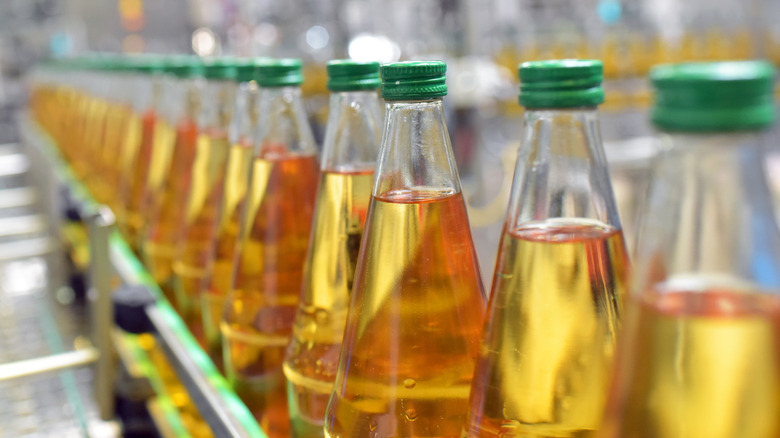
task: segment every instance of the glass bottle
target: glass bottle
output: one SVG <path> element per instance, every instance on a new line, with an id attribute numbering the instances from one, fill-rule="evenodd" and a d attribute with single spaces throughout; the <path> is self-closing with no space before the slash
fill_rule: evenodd
<path id="1" fill-rule="evenodd" d="M 84 157 L 84 151 L 87 146 L 85 132 L 87 113 L 91 100 L 91 91 L 86 82 L 87 77 L 95 81 L 96 72 L 85 57 L 74 61 L 74 71 L 70 74 L 71 79 L 69 97 L 65 102 L 72 102 L 73 108 L 73 114 L 60 108 L 53 107 L 57 114 L 68 118 L 68 122 L 63 126 L 65 134 L 62 139 L 66 156 L 77 178 L 83 181 L 83 177 L 87 169 Z M 81 150 L 76 146 L 81 145 Z"/>
<path id="2" fill-rule="evenodd" d="M 336 60 L 327 63 L 328 87 L 331 93 L 329 116 L 322 156 L 320 180 L 314 218 L 304 272 L 303 286 L 293 329 L 293 336 L 285 357 L 284 372 L 288 382 L 288 395 L 293 436 L 301 438 L 322 436 L 325 410 L 333 388 L 361 238 L 371 195 L 381 130 L 381 110 L 377 90 L 380 84 L 379 63 Z"/>
<path id="3" fill-rule="evenodd" d="M 256 80 L 257 65 L 265 61 L 256 59 L 241 61 L 237 67 L 237 82 L 235 115 L 229 130 L 230 148 L 219 217 L 214 229 L 209 250 L 206 256 L 206 267 L 201 285 L 200 303 L 206 350 L 220 368 L 223 364 L 223 358 L 220 325 L 225 301 L 232 279 L 235 249 L 241 223 L 241 207 L 247 192 L 252 164 L 258 118 L 258 100 L 259 90 Z"/>
<path id="4" fill-rule="evenodd" d="M 84 121 L 84 148 L 79 152 L 80 158 L 79 162 L 84 162 L 83 166 L 76 167 L 77 174 L 93 195 L 97 196 L 97 202 L 106 201 L 95 188 L 99 180 L 98 176 L 101 165 L 102 150 L 106 116 L 108 108 L 108 101 L 106 97 L 111 89 L 112 70 L 115 68 L 113 59 L 105 55 L 93 57 L 91 62 L 94 68 L 85 79 L 85 85 L 88 91 L 88 99 Z"/>
<path id="5" fill-rule="evenodd" d="M 90 159 L 94 154 L 92 140 L 92 133 L 95 129 L 94 118 L 95 108 L 97 104 L 96 91 L 101 84 L 102 77 L 96 57 L 84 58 L 84 69 L 81 76 L 76 80 L 79 92 L 79 99 L 80 115 L 76 121 L 77 140 L 70 145 L 73 158 L 72 164 L 74 172 L 80 181 L 84 182 L 88 174 L 91 170 Z"/>
<path id="6" fill-rule="evenodd" d="M 89 74 L 85 60 L 81 58 L 74 58 L 68 61 L 61 61 L 46 69 L 52 71 L 46 76 L 49 80 L 46 84 L 46 98 L 40 100 L 44 125 L 54 136 L 65 158 L 77 176 L 83 172 L 82 166 L 78 162 L 79 158 L 75 145 L 80 143 L 83 147 L 82 122 L 87 95 L 87 91 L 83 85 L 83 78 Z M 63 79 L 62 83 L 58 82 L 61 77 Z"/>
<path id="7" fill-rule="evenodd" d="M 387 102 L 384 127 L 375 180 L 359 255 L 334 391 L 327 408 L 324 429 L 326 437 L 381 436 L 408 437 L 451 437 L 459 435 L 468 411 L 468 394 L 479 348 L 479 337 L 485 309 L 485 298 L 458 175 L 442 108 L 442 97 L 446 94 L 445 63 L 435 62 L 395 62 L 381 66 L 382 95 Z"/>
<path id="8" fill-rule="evenodd" d="M 521 436 L 526 437 L 589 436 L 600 424 L 608 388 L 629 263 L 600 136 L 596 106 L 603 101 L 601 61 L 586 60 L 524 62 L 518 69 L 521 82 L 520 103 L 525 107 L 523 139 L 518 155 L 510 201 L 499 248 L 485 327 L 471 394 L 471 410 L 463 437 Z"/>
<path id="9" fill-rule="evenodd" d="M 205 67 L 206 82 L 202 92 L 198 124 L 199 130 L 196 150 L 191 170 L 192 174 L 188 192 L 184 194 L 185 200 L 179 237 L 174 243 L 176 247 L 172 267 L 176 306 L 185 322 L 197 339 L 203 340 L 199 296 L 221 202 L 230 151 L 228 132 L 231 125 L 236 105 L 237 71 L 236 60 L 228 58 L 216 58 L 207 61 Z"/>
<path id="10" fill-rule="evenodd" d="M 119 185 L 120 201 L 117 214 L 117 225 L 127 241 L 135 251 L 138 251 L 139 235 L 143 222 L 141 207 L 145 183 L 148 177 L 155 123 L 160 116 L 160 97 L 162 93 L 163 76 L 166 66 L 166 60 L 161 57 L 145 56 L 142 63 L 137 67 L 138 71 L 134 81 L 133 114 L 128 124 L 128 134 L 125 140 L 125 155 L 122 159 L 122 165 Z"/>
<path id="11" fill-rule="evenodd" d="M 126 206 L 124 201 L 125 187 L 129 185 L 129 181 L 132 175 L 132 165 L 139 148 L 141 137 L 141 101 L 148 98 L 148 78 L 150 59 L 145 55 L 133 55 L 128 62 L 129 66 L 123 91 L 124 96 L 120 119 L 122 135 L 118 140 L 119 147 L 113 158 L 115 174 L 111 183 L 113 193 L 110 206 L 115 215 L 117 228 L 121 233 L 125 234 L 127 229 Z"/>
<path id="12" fill-rule="evenodd" d="M 657 96 L 651 118 L 661 133 L 661 151 L 656 159 L 636 249 L 637 260 L 623 333 L 602 437 L 751 438 L 780 438 L 780 241 L 780 237 L 763 168 L 762 133 L 772 126 L 777 112 L 772 98 L 775 70 L 768 62 L 742 62 L 671 64 L 654 68 L 650 74 Z"/>
<path id="13" fill-rule="evenodd" d="M 319 173 L 316 146 L 305 113 L 301 96 L 302 64 L 297 58 L 264 62 L 257 67 L 257 80 L 260 87 L 258 131 L 249 184 L 242 208 L 242 219 L 232 281 L 221 324 L 226 374 L 237 393 L 245 402 L 269 437 L 287 437 L 290 433 L 285 380 L 281 369 L 285 350 L 289 342 L 300 293 Z"/>
<path id="14" fill-rule="evenodd" d="M 133 92 L 133 76 L 135 72 L 135 59 L 124 56 L 117 56 L 112 61 L 112 66 L 107 77 L 106 90 L 104 99 L 106 107 L 103 123 L 103 129 L 100 154 L 98 158 L 99 164 L 98 172 L 94 173 L 94 197 L 100 202 L 107 205 L 115 212 L 117 211 L 118 191 L 121 160 L 124 154 L 125 142 L 127 135 L 127 122 L 129 117 Z"/>
<path id="15" fill-rule="evenodd" d="M 118 88 L 124 85 L 122 81 L 123 60 L 118 56 L 106 56 L 102 68 L 102 86 L 97 95 L 100 109 L 96 121 L 98 125 L 93 133 L 94 153 L 90 158 L 93 166 L 86 178 L 85 182 L 96 201 L 102 204 L 108 204 L 110 200 L 109 187 L 105 180 L 109 172 L 109 161 L 106 157 L 112 152 L 117 153 L 117 141 L 119 133 L 117 108 L 119 104 Z"/>
<path id="16" fill-rule="evenodd" d="M 163 104 L 168 106 L 165 110 L 165 120 L 155 124 L 152 154 L 145 193 L 144 206 L 148 219 L 143 234 L 142 257 L 153 278 L 176 308 L 177 303 L 170 283 L 175 245 L 183 222 L 186 198 L 192 178 L 192 170 L 197 148 L 199 130 L 197 122 L 201 107 L 204 67 L 199 57 L 189 56 L 177 59 L 171 69 L 177 80 L 167 84 Z"/>

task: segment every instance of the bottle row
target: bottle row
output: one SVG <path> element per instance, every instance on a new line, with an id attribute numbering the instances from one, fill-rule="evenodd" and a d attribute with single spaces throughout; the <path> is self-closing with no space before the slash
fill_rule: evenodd
<path id="1" fill-rule="evenodd" d="M 301 60 L 142 56 L 133 58 L 84 58 L 41 67 L 31 81 L 31 112 L 96 199 L 115 210 L 120 230 L 203 347 L 221 369 L 269 437 L 571 437 L 780 438 L 780 237 L 763 168 L 762 133 L 775 122 L 774 67 L 759 61 L 656 65 L 649 75 L 657 97 L 651 114 L 661 146 L 645 201 L 633 267 L 625 245 L 600 136 L 597 106 L 604 101 L 602 62 L 594 60 L 527 61 L 519 66 L 522 137 L 490 294 L 485 293 L 442 106 L 447 90 L 444 62 L 424 61 L 384 64 L 339 60 L 328 62 L 329 119 L 320 155 L 304 112 Z"/>

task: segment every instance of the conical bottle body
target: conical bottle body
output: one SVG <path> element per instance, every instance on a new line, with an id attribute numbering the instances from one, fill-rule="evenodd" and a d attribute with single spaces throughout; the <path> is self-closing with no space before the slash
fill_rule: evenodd
<path id="1" fill-rule="evenodd" d="M 285 349 L 289 343 L 301 288 L 319 171 L 315 144 L 306 119 L 298 86 L 263 88 L 259 99 L 258 144 L 253 159 L 243 210 L 232 280 L 221 324 L 226 375 L 236 391 L 257 418 L 261 426 L 270 437 L 289 436 L 286 384 L 282 370 Z"/>
<path id="2" fill-rule="evenodd" d="M 774 123 L 776 109 L 772 99 L 775 75 L 774 67 L 760 61 L 668 65 L 655 68 L 651 75 L 657 96 L 652 119 L 660 129 L 661 150 L 655 161 L 642 224 L 639 228 L 635 274 L 603 431 L 599 437 L 709 437 L 780 438 L 780 288 L 780 236 L 763 168 L 762 144 L 765 139 L 761 131 Z"/>
<path id="3" fill-rule="evenodd" d="M 604 437 L 639 436 L 714 437 L 780 437 L 780 423 L 776 414 L 780 408 L 780 350 L 777 343 L 780 330 L 780 240 L 772 214 L 770 194 L 763 180 L 758 135 L 713 135 L 675 139 L 657 160 L 638 246 L 637 277 L 629 304 L 631 310 L 612 391 Z"/>
<path id="4" fill-rule="evenodd" d="M 300 438 L 322 436 L 326 407 L 333 389 L 358 255 L 372 190 L 381 129 L 381 116 L 377 91 L 338 92 L 331 95 L 331 109 L 324 147 L 318 195 L 304 274 L 302 291 L 291 342 L 286 354 L 284 371 L 287 378 L 293 436 Z M 374 70 L 378 81 L 378 63 Z"/>
<path id="5" fill-rule="evenodd" d="M 236 105 L 236 92 L 237 84 L 234 78 L 220 79 L 209 78 L 204 91 L 203 103 L 199 120 L 201 127 L 198 137 L 197 148 L 192 165 L 192 179 L 187 192 L 179 237 L 176 241 L 172 266 L 173 276 L 172 282 L 180 315 L 198 340 L 205 341 L 202 324 L 200 296 L 202 286 L 208 266 L 208 259 L 224 193 L 231 147 L 229 133 Z M 230 67 L 229 61 L 224 61 L 225 67 Z"/>
<path id="6" fill-rule="evenodd" d="M 360 250 L 335 388 L 326 412 L 325 437 L 371 436 L 424 437 L 457 436 L 466 418 L 468 395 L 484 312 L 485 299 L 463 199 L 439 99 L 410 102 L 391 101 L 388 105 L 377 173 Z"/>
<path id="7" fill-rule="evenodd" d="M 192 169 L 198 146 L 199 127 L 198 118 L 202 103 L 203 73 L 201 61 L 189 58 L 182 61 L 183 65 L 176 71 L 179 77 L 176 83 L 170 85 L 166 93 L 168 98 L 165 121 L 155 124 L 153 146 L 153 154 L 145 191 L 144 209 L 148 211 L 147 221 L 143 235 L 142 253 L 143 259 L 153 278 L 161 287 L 175 308 L 177 303 L 174 296 L 171 281 L 172 265 L 176 244 L 180 235 L 180 226 L 192 178 Z"/>
<path id="8" fill-rule="evenodd" d="M 214 225 L 213 232 L 206 257 L 206 268 L 201 282 L 200 307 L 206 350 L 218 366 L 223 366 L 222 339 L 220 331 L 220 323 L 232 279 L 235 256 L 241 224 L 242 203 L 245 199 L 250 181 L 258 119 L 258 105 L 259 90 L 255 82 L 246 82 L 241 84 L 237 94 L 236 112 L 230 135 L 231 142 L 225 175 L 223 195 L 220 200 L 218 221 Z"/>
<path id="9" fill-rule="evenodd" d="M 570 108 L 528 108 L 524 116 L 524 137 L 518 155 L 512 193 L 497 258 L 481 349 L 471 395 L 471 411 L 463 437 L 581 437 L 590 436 L 599 428 L 607 395 L 628 272 L 628 259 L 599 134 L 595 101 L 586 106 L 588 95 L 582 95 L 582 106 Z M 564 75 L 570 66 L 541 62 L 539 68 L 552 68 Z M 599 74 L 594 86 L 599 87 L 601 66 L 595 66 Z M 523 85 L 531 87 L 534 79 L 530 77 Z M 591 68 L 588 61 L 582 61 L 584 68 Z"/>

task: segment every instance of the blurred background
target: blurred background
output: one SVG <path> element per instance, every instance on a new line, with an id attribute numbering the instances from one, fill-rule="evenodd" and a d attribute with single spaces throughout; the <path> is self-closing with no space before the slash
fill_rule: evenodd
<path id="1" fill-rule="evenodd" d="M 138 53 L 195 53 L 201 55 L 278 56 L 302 56 L 308 64 L 307 89 L 312 96 L 324 92 L 324 61 L 335 58 L 373 59 L 387 62 L 402 59 L 437 58 L 450 62 L 452 98 L 456 107 L 476 107 L 503 110 L 494 104 L 515 101 L 515 71 L 517 62 L 544 58 L 587 57 L 603 59 L 609 81 L 608 100 L 603 109 L 612 112 L 626 112 L 646 106 L 648 98 L 642 79 L 652 64 L 683 60 L 766 58 L 780 60 L 780 3 L 769 0 L 672 1 L 668 0 L 396 0 L 392 2 L 373 0 L 116 0 L 95 2 L 88 0 L 6 0 L 0 3 L 0 65 L 4 80 L 1 101 L 7 106 L 24 99 L 17 81 L 38 59 L 80 54 L 89 51 Z M 636 135 L 638 127 L 619 123 L 605 127 L 606 140 Z"/>
<path id="2" fill-rule="evenodd" d="M 44 181 L 59 191 L 41 157 L 28 156 L 33 165 L 21 165 L 23 156 L 4 144 L 18 142 L 21 135 L 17 117 L 26 108 L 28 73 L 42 60 L 75 56 L 91 52 L 138 53 L 295 57 L 304 59 L 304 92 L 307 111 L 316 135 L 321 140 L 327 116 L 326 61 L 339 57 L 385 62 L 414 59 L 447 60 L 449 94 L 444 102 L 484 281 L 490 281 L 521 133 L 522 110 L 517 103 L 517 64 L 524 61 L 555 58 L 595 58 L 604 61 L 606 101 L 601 107 L 601 128 L 621 217 L 631 250 L 638 202 L 643 198 L 655 145 L 647 111 L 653 99 L 645 75 L 657 63 L 704 60 L 768 59 L 780 65 L 780 0 L 201 0 L 1 0 L 0 5 L 0 175 L 0 189 Z M 72 289 L 56 289 L 56 306 L 40 310 L 40 300 L 30 292 L 45 288 L 30 279 L 53 277 L 41 263 L 8 263 L 0 249 L 0 319 L 0 363 L 63 351 L 62 345 L 76 345 L 88 328 L 86 310 L 75 314 L 55 307 L 74 301 Z M 90 394 L 91 371 L 81 371 L 0 385 L 0 436 L 20 436 L 43 424 L 52 426 L 38 436 L 95 436 L 115 436 L 116 432 L 76 419 L 96 418 Z M 780 155 L 775 127 L 766 164 L 780 200 Z M 15 171 L 29 174 L 29 180 L 10 183 Z M 175 406 L 191 404 L 183 389 Z M 0 201 L 4 208 L 16 201 L 4 194 Z M 25 240 L 21 253 L 28 254 L 32 244 Z M 0 244 L 5 243 L 4 226 L 0 224 Z M 174 371 L 155 365 L 171 376 Z"/>
<path id="3" fill-rule="evenodd" d="M 97 52 L 255 56 L 302 57 L 305 63 L 304 94 L 315 134 L 321 139 L 327 115 L 325 61 L 344 57 L 385 62 L 410 59 L 440 59 L 448 61 L 448 119 L 484 275 L 490 273 L 506 202 L 521 127 L 517 93 L 516 65 L 527 60 L 576 57 L 601 59 L 604 63 L 606 101 L 601 108 L 603 137 L 611 165 L 616 194 L 629 240 L 634 227 L 636 192 L 643 192 L 647 163 L 654 149 L 646 111 L 651 101 L 646 75 L 653 64 L 688 60 L 769 59 L 780 64 L 780 2 L 770 0 L 454 0 L 148 0 L 6 0 L 0 3 L 0 143 L 18 140 L 12 116 L 25 104 L 24 74 L 39 60 Z M 780 174 L 780 160 L 769 157 L 770 174 Z"/>

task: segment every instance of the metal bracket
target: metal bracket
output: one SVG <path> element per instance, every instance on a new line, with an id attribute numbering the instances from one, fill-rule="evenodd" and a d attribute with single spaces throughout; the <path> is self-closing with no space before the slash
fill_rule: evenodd
<path id="1" fill-rule="evenodd" d="M 101 352 L 95 367 L 95 395 L 101 420 L 111 420 L 115 415 L 114 398 L 115 358 L 110 335 L 114 320 L 113 313 L 111 282 L 113 269 L 109 255 L 110 238 L 115 222 L 114 216 L 109 208 L 101 206 L 92 214 L 88 216 L 90 251 L 90 288 L 88 294 L 90 302 L 90 314 L 93 345 Z"/>
<path id="2" fill-rule="evenodd" d="M 98 360 L 99 352 L 93 348 L 86 348 L 32 359 L 0 364 L 0 381 L 13 379 L 48 372 L 55 371 L 92 364 Z"/>

